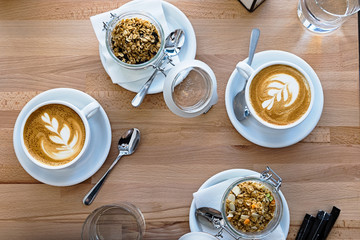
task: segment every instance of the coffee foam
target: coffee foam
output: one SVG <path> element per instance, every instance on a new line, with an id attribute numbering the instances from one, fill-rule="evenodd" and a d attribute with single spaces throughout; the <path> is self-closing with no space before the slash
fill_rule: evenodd
<path id="1" fill-rule="evenodd" d="M 24 133 L 24 139 L 25 145 L 31 155 L 37 160 L 45 164 L 52 166 L 56 166 L 65 164 L 73 160 L 81 151 L 85 142 L 85 127 L 79 115 L 72 109 L 66 106 L 58 104 L 49 104 L 38 109 L 32 113 L 25 124 Z"/>
<path id="2" fill-rule="evenodd" d="M 250 90 L 250 95 L 251 103 L 258 116 L 262 118 L 263 120 L 276 125 L 286 125 L 295 122 L 305 114 L 310 104 L 311 98 L 311 94 L 309 85 L 303 74 L 296 69 L 286 65 L 282 65 L 278 64 L 267 67 L 263 69 L 256 75 L 251 83 Z"/>
<path id="3" fill-rule="evenodd" d="M 299 85 L 296 79 L 292 76 L 282 73 L 276 74 L 263 81 L 263 83 L 268 95 L 270 98 L 262 102 L 262 107 L 268 109 L 266 110 L 271 110 L 274 104 L 275 100 L 280 104 L 283 103 L 285 108 L 291 105 L 296 101 L 299 94 Z"/>

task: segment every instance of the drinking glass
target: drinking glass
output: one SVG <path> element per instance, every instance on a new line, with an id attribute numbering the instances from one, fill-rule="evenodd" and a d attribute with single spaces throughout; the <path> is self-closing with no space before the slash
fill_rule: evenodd
<path id="1" fill-rule="evenodd" d="M 129 203 L 118 203 L 120 204 L 106 205 L 98 208 L 91 213 L 86 219 L 82 229 L 82 236 L 81 236 L 83 240 L 116 240 L 114 239 L 123 240 L 141 240 L 145 233 L 145 220 L 140 210 L 135 206 Z"/>
<path id="2" fill-rule="evenodd" d="M 329 33 L 337 29 L 352 15 L 359 11 L 360 7 L 360 0 L 299 0 L 297 12 L 299 18 L 304 27 L 313 32 L 321 34 L 325 33 Z"/>

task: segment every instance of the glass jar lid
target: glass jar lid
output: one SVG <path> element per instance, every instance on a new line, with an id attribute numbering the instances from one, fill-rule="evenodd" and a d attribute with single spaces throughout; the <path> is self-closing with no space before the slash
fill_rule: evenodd
<path id="1" fill-rule="evenodd" d="M 163 91 L 165 101 L 168 107 L 171 111 L 179 116 L 187 118 L 194 117 L 206 112 L 218 101 L 216 79 L 215 75 L 209 66 L 202 62 L 197 60 L 191 60 L 189 61 L 181 62 L 172 69 L 168 74 L 165 80 Z"/>

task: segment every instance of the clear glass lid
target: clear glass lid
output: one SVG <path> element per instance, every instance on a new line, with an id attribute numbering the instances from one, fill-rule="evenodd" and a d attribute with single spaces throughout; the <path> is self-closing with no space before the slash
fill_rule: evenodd
<path id="1" fill-rule="evenodd" d="M 216 89 L 217 88 L 215 75 L 209 66 L 202 62 L 197 60 L 192 60 L 181 63 L 175 66 L 168 74 L 165 81 L 163 93 L 166 104 L 172 112 L 182 117 L 194 117 L 207 112 L 218 100 Z"/>

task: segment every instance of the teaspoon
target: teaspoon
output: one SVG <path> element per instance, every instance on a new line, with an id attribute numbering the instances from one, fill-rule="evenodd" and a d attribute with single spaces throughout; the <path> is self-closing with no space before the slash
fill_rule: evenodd
<path id="1" fill-rule="evenodd" d="M 85 205 L 89 205 L 92 203 L 99 191 L 106 179 L 110 172 L 117 163 L 122 156 L 127 155 L 131 155 L 136 149 L 139 143 L 140 139 L 140 131 L 136 128 L 132 128 L 122 135 L 119 140 L 118 145 L 119 154 L 112 164 L 103 176 L 96 184 L 88 193 L 84 198 L 83 200 L 83 204 Z"/>
<path id="2" fill-rule="evenodd" d="M 185 35 L 183 30 L 181 29 L 176 29 L 167 36 L 165 40 L 164 52 L 162 54 L 161 59 L 158 63 L 155 68 L 155 70 L 151 76 L 147 81 L 141 88 L 131 102 L 134 107 L 138 107 L 140 105 L 147 94 L 149 88 L 155 78 L 155 77 L 161 66 L 164 62 L 164 58 L 169 60 L 170 64 L 171 62 L 171 57 L 173 57 L 177 55 L 180 51 L 185 41 Z"/>
<path id="3" fill-rule="evenodd" d="M 222 239 L 222 232 L 225 231 L 235 239 L 239 240 L 241 238 L 236 236 L 226 227 L 226 226 L 222 217 L 221 212 L 215 209 L 207 207 L 203 207 L 196 209 L 195 214 L 199 221 L 203 223 L 209 223 L 205 225 L 211 224 L 209 226 L 218 229 L 220 229 L 219 233 L 216 234 L 215 237 L 221 237 Z"/>
<path id="4" fill-rule="evenodd" d="M 238 120 L 241 121 L 248 117 L 250 114 L 250 112 L 246 104 L 245 99 L 245 91 L 247 80 L 246 78 L 245 81 L 244 88 L 238 93 L 236 95 L 233 101 L 233 106 L 235 115 Z M 253 58 L 257 44 L 260 34 L 260 30 L 256 28 L 255 27 L 252 31 L 250 40 L 249 53 L 248 61 L 247 62 L 249 66 L 251 66 Z"/>
<path id="5" fill-rule="evenodd" d="M 165 51 L 168 57 L 170 57 L 170 58 L 175 56 L 178 55 L 185 42 L 185 34 L 183 30 L 181 29 L 175 29 L 169 36 L 169 42 L 168 40 L 165 44 Z"/>

